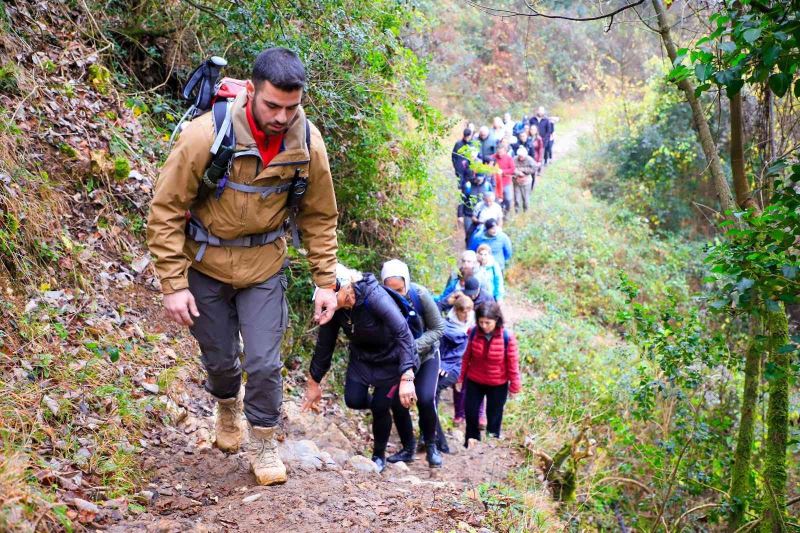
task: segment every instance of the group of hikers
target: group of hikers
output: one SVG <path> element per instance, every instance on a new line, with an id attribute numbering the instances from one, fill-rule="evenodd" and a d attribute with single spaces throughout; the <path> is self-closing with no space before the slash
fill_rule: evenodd
<path id="1" fill-rule="evenodd" d="M 537 178 L 552 158 L 552 147 L 555 140 L 554 121 L 546 115 L 544 107 L 540 106 L 530 118 L 524 116 L 517 122 L 512 121 L 510 113 L 505 113 L 504 118 L 495 117 L 491 128 L 485 125 L 480 127 L 475 138 L 475 125 L 471 122 L 463 131 L 462 138 L 455 143 L 452 152 L 452 162 L 461 195 L 461 202 L 458 207 L 458 223 L 463 226 L 467 245 L 474 236 L 486 230 L 486 222 L 491 219 L 500 227 L 511 212 L 512 204 L 515 213 L 528 211 L 530 196 Z"/>
<path id="2" fill-rule="evenodd" d="M 482 232 L 468 235 L 471 248 L 463 253 L 444 290 L 437 296 L 411 280 L 408 265 L 395 258 L 384 263 L 379 276 L 351 269 L 337 261 L 337 205 L 325 144 L 319 130 L 307 119 L 301 104 L 306 84 L 305 68 L 297 55 L 286 48 L 270 48 L 256 56 L 250 80 L 216 80 L 215 64 L 200 65 L 191 80 L 204 78 L 192 109 L 196 116 L 183 127 L 157 179 L 148 219 L 147 240 L 161 284 L 166 315 L 189 330 L 198 343 L 206 373 L 205 388 L 215 401 L 215 446 L 230 454 L 241 449 L 249 431 L 249 460 L 257 482 L 263 486 L 286 482 L 288 473 L 277 452 L 277 435 L 283 401 L 281 343 L 289 318 L 286 296 L 287 239 L 304 246 L 314 284 L 314 320 L 320 326 L 308 374 L 303 409 L 317 409 L 321 400 L 323 379 L 330 368 L 339 333 L 345 333 L 349 356 L 344 389 L 345 404 L 352 409 L 368 409 L 372 412 L 373 460 L 379 472 L 389 462 L 414 461 L 419 445 L 431 467 L 441 467 L 448 446 L 437 409 L 442 390 L 454 389 L 455 423 L 466 423 L 464 446 L 481 438 L 482 429 L 499 438 L 505 399 L 521 390 L 517 341 L 505 325 L 502 311 L 504 266 L 511 256 L 511 244 L 500 230 L 505 213 L 486 195 L 487 207 L 464 212 Z M 508 147 L 505 136 L 484 152 L 505 172 L 509 167 L 501 160 Z M 390 457 L 385 457 L 393 423 L 396 427 L 403 447 Z M 468 165 L 455 168 L 462 188 L 477 177 Z M 419 440 L 413 426 L 411 410 L 415 405 L 419 415 Z M 517 135 L 518 150 L 527 144 L 523 128 Z"/>

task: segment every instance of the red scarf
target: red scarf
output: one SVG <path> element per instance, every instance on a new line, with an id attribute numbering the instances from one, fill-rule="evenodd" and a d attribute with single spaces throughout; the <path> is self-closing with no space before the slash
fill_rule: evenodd
<path id="1" fill-rule="evenodd" d="M 263 165 L 266 167 L 279 152 L 283 141 L 284 134 L 274 135 L 267 135 L 257 127 L 251 112 L 251 101 L 246 104 L 246 115 L 251 132 L 254 138 L 262 160 Z"/>

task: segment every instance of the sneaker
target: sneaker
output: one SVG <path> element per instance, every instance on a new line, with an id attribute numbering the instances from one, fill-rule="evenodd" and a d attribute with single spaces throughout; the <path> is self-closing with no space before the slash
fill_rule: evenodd
<path id="1" fill-rule="evenodd" d="M 386 466 L 386 460 L 382 457 L 376 456 L 372 456 L 372 460 L 376 465 L 378 469 L 378 473 L 382 473 L 385 470 Z"/>

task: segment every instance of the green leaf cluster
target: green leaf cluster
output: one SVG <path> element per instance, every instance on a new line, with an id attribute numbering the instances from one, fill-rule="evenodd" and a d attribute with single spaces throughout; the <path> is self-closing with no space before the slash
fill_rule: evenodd
<path id="1" fill-rule="evenodd" d="M 707 35 L 698 40 L 692 47 L 679 50 L 670 77 L 675 81 L 694 75 L 700 83 L 696 90 L 697 95 L 714 87 L 724 87 L 729 97 L 739 92 L 745 84 L 766 84 L 776 96 L 783 97 L 793 87 L 795 97 L 800 96 L 800 82 L 797 78 L 800 59 L 800 3 L 796 0 L 763 3 L 758 0 L 726 0 L 721 6 L 721 10 L 710 17 L 709 21 L 713 30 Z"/>

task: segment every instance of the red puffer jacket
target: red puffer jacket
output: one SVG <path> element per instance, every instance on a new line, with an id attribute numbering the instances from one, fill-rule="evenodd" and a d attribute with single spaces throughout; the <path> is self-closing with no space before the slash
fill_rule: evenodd
<path id="1" fill-rule="evenodd" d="M 463 383 L 466 378 L 480 384 L 494 386 L 510 383 L 509 392 L 514 393 L 520 392 L 521 388 L 519 368 L 519 355 L 517 342 L 515 336 L 509 331 L 508 351 L 506 355 L 502 328 L 496 328 L 493 333 L 491 339 L 487 341 L 485 334 L 479 329 L 473 337 L 471 330 L 469 334 L 470 340 L 467 345 L 462 361 L 462 368 L 459 382 Z"/>

